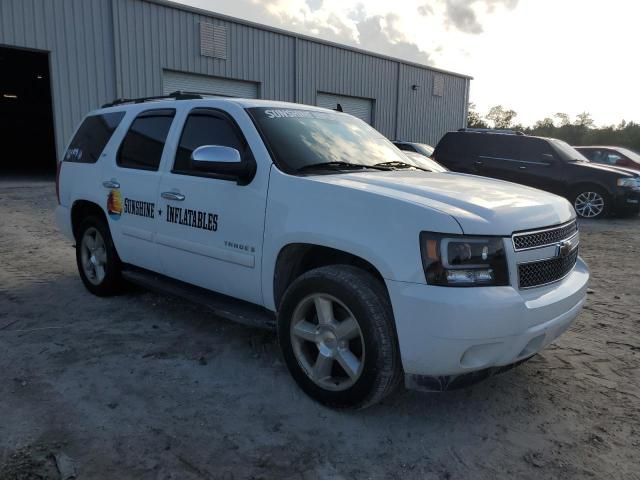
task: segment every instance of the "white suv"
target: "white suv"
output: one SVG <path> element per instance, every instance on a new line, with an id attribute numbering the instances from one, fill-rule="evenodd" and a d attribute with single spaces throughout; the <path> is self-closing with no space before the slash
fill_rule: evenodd
<path id="1" fill-rule="evenodd" d="M 129 281 L 206 303 L 220 315 L 245 322 L 276 327 L 285 362 L 298 385 L 313 398 L 332 407 L 364 407 L 380 400 L 404 380 L 406 387 L 440 391 L 467 384 L 508 368 L 536 354 L 568 328 L 583 306 L 589 274 L 578 254 L 578 234 L 573 207 L 562 197 L 511 183 L 450 172 L 427 172 L 412 166 L 396 147 L 368 125 L 350 115 L 304 105 L 257 100 L 205 98 L 177 93 L 170 98 L 115 102 L 89 114 L 76 132 L 59 167 L 57 224 L 76 245 L 78 271 L 87 289 L 97 295 L 112 295 Z"/>

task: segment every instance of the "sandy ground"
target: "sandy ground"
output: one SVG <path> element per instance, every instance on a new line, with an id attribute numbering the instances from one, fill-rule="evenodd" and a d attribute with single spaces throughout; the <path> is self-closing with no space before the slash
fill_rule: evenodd
<path id="1" fill-rule="evenodd" d="M 281 362 L 274 335 L 225 322 L 188 303 L 137 290 L 115 298 L 99 299 L 85 291 L 76 272 L 73 250 L 53 226 L 54 187 L 50 181 L 0 181 L 0 479 L 59 478 L 55 456 L 65 472 L 76 472 L 79 479 L 351 479 L 380 478 L 436 479 L 555 478 L 640 478 L 640 218 L 582 224 L 582 254 L 594 273 L 588 304 L 572 328 L 551 347 L 521 367 L 465 390 L 430 395 L 404 391 L 363 412 L 332 412 L 313 402 L 298 390 Z"/>

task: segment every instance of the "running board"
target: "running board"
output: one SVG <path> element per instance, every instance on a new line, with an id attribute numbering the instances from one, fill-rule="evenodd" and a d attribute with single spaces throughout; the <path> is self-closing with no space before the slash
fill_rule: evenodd
<path id="1" fill-rule="evenodd" d="M 217 316 L 252 327 L 275 330 L 276 326 L 275 314 L 260 306 L 225 295 L 214 292 L 146 270 L 127 265 L 122 272 L 122 278 L 131 283 L 160 294 L 178 297 L 193 303 L 199 304 L 209 309 Z"/>

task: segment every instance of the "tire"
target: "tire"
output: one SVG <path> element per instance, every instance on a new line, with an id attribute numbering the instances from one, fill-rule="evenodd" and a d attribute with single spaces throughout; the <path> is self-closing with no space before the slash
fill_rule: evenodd
<path id="1" fill-rule="evenodd" d="M 582 218 L 591 219 L 598 219 L 607 217 L 611 210 L 611 199 L 607 192 L 596 186 L 586 185 L 575 190 L 572 198 L 572 202 L 578 216 Z"/>
<path id="2" fill-rule="evenodd" d="M 299 387 L 314 400 L 333 408 L 364 408 L 378 402 L 395 390 L 403 377 L 391 306 L 384 286 L 370 274 L 361 269 L 346 265 L 335 265 L 314 269 L 297 278 L 285 292 L 278 314 L 278 337 L 286 365 Z M 354 318 L 358 332 L 354 335 L 354 329 Z"/>
<path id="3" fill-rule="evenodd" d="M 83 283 L 90 292 L 98 296 L 111 296 L 120 292 L 122 283 L 121 276 L 121 263 L 114 246 L 107 223 L 101 217 L 89 216 L 83 220 L 77 232 L 76 251 L 76 258 L 78 270 Z"/>

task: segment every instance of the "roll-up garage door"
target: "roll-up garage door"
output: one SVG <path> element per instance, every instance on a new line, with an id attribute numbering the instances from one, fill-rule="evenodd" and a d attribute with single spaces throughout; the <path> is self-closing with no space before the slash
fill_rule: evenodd
<path id="1" fill-rule="evenodd" d="M 187 91 L 213 94 L 223 96 L 245 98 L 258 98 L 258 85 L 257 83 L 224 78 L 165 70 L 163 73 L 163 93 L 166 95 L 176 91 Z"/>
<path id="2" fill-rule="evenodd" d="M 318 92 L 317 95 L 317 104 L 318 106 L 330 109 L 336 109 L 338 104 L 341 106 L 343 111 L 352 115 L 370 124 L 373 122 L 373 100 L 365 98 L 340 95 Z"/>

